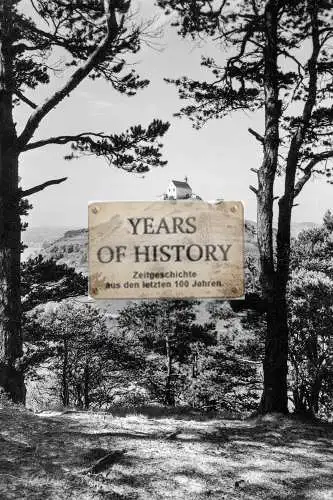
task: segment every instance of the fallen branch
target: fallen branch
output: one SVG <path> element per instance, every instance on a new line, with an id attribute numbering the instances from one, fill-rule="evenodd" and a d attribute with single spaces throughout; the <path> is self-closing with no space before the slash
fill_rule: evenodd
<path id="1" fill-rule="evenodd" d="M 103 471 L 113 465 L 121 459 L 126 452 L 125 448 L 122 450 L 116 450 L 109 453 L 95 462 L 93 465 L 81 472 L 86 473 L 90 473 L 95 474 Z"/>
<path id="2" fill-rule="evenodd" d="M 162 432 L 158 433 L 154 436 L 156 440 L 157 439 L 174 440 L 182 431 L 182 429 L 176 429 L 175 431 L 167 432 Z"/>

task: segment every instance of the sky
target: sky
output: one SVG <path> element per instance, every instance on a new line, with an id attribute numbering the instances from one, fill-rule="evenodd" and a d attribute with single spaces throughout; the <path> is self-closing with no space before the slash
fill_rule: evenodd
<path id="1" fill-rule="evenodd" d="M 225 56 L 221 50 L 210 42 L 183 41 L 166 23 L 164 17 L 155 19 L 156 26 L 163 27 L 163 36 L 157 40 L 158 48 L 153 49 L 147 46 L 135 56 L 135 67 L 141 76 L 150 80 L 151 84 L 134 97 L 121 96 L 106 82 L 86 80 L 43 121 L 34 138 L 45 138 L 51 135 L 75 134 L 87 131 L 120 132 L 134 124 L 148 125 L 155 117 L 170 122 L 171 126 L 164 139 L 163 157 L 169 162 L 166 167 L 153 169 L 143 176 L 128 174 L 107 164 L 105 160 L 89 157 L 66 162 L 63 157 L 70 151 L 69 146 L 49 146 L 26 153 L 21 157 L 20 168 L 21 184 L 24 190 L 53 178 L 68 177 L 66 182 L 57 186 L 52 186 L 30 197 L 33 208 L 28 217 L 29 227 L 50 226 L 86 227 L 88 202 L 93 201 L 121 201 L 158 200 L 167 189 L 170 179 L 182 180 L 187 176 L 192 189 L 205 200 L 243 200 L 246 219 L 256 220 L 256 197 L 249 189 L 249 184 L 256 185 L 256 176 L 250 169 L 259 167 L 261 160 L 261 146 L 248 131 L 249 126 L 261 133 L 263 128 L 262 113 L 255 115 L 239 112 L 222 120 L 214 120 L 198 131 L 192 128 L 191 122 L 185 118 L 180 119 L 173 116 L 181 107 L 176 88 L 164 82 L 164 78 L 185 76 L 204 79 L 207 74 L 200 66 L 201 55 L 216 55 L 222 62 Z M 333 186 L 326 183 L 324 179 L 315 179 L 308 182 L 298 199 L 299 206 L 295 207 L 293 217 L 294 222 L 320 222 L 325 211 L 333 205 Z M 67 74 L 60 74 L 55 77 L 52 85 L 26 95 L 38 103 L 63 84 Z M 139 15 L 145 18 L 156 16 L 152 0 L 137 0 L 139 4 Z M 27 119 L 31 110 L 22 103 L 16 113 L 19 133 Z M 277 180 L 277 195 L 281 187 L 281 181 Z"/>

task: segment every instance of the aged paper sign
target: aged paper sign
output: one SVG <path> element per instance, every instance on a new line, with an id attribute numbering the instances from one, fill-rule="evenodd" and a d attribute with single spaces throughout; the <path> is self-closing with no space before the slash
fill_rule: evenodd
<path id="1" fill-rule="evenodd" d="M 239 298 L 244 295 L 244 221 L 243 206 L 241 202 L 230 202 L 208 203 L 195 200 L 189 201 L 168 200 L 157 202 L 94 202 L 89 205 L 89 294 L 96 299 L 193 298 L 222 298 L 226 299 Z"/>

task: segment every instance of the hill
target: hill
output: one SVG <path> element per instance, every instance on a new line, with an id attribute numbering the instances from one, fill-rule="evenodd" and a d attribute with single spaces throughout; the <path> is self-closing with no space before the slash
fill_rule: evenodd
<path id="1" fill-rule="evenodd" d="M 57 237 L 54 241 L 46 241 L 41 245 L 40 252 L 46 258 L 53 258 L 60 264 L 64 263 L 80 272 L 84 274 L 88 274 L 88 263 L 87 259 L 88 251 L 88 229 L 72 229 L 66 231 L 61 237 Z M 255 221 L 245 220 L 245 250 L 246 254 L 258 258 L 259 254 L 257 242 L 257 233 Z M 310 222 L 296 223 L 292 225 L 292 236 L 295 237 L 303 230 L 315 226 L 315 224 Z M 29 244 L 28 238 L 26 243 Z"/>
<path id="2" fill-rule="evenodd" d="M 26 230 L 22 232 L 22 243 L 27 247 L 23 253 L 22 259 L 25 260 L 32 256 L 36 255 L 41 252 L 43 246 L 47 246 L 64 235 L 65 232 L 72 228 L 64 226 L 46 226 L 32 227 L 28 226 Z"/>
<path id="3" fill-rule="evenodd" d="M 46 258 L 53 258 L 60 264 L 64 263 L 80 272 L 87 274 L 88 272 L 88 264 L 87 260 L 88 250 L 88 229 L 68 230 L 63 236 L 50 243 L 46 242 L 41 248 L 40 253 Z M 258 256 L 258 249 L 256 239 L 256 224 L 251 221 L 246 221 L 245 226 L 245 243 L 246 253 Z"/>
<path id="4" fill-rule="evenodd" d="M 74 230 L 72 229 L 67 231 L 60 237 L 50 243 L 46 242 L 43 245 L 40 252 L 45 258 L 52 258 L 60 264 L 66 264 L 70 267 L 74 267 L 77 272 L 82 272 L 84 275 L 88 273 L 88 229 L 78 229 Z"/>
<path id="5" fill-rule="evenodd" d="M 226 419 L 221 416 L 205 417 L 199 413 L 155 408 L 130 411 L 118 409 L 109 414 L 97 412 L 55 412 L 36 415 L 14 406 L 2 406 L 0 401 L 0 439 L 1 443 L 0 470 L 0 498 L 4 500 L 20 499 L 49 500 L 81 499 L 90 500 L 157 500 L 161 499 L 224 500 L 288 499 L 323 500 L 332 498 L 332 457 L 333 425 L 313 422 L 301 422 L 290 417 L 271 416 L 247 421 Z"/>

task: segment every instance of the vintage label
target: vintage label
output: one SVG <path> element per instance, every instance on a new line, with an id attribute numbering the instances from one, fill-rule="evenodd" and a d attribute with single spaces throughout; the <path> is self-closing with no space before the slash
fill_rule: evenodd
<path id="1" fill-rule="evenodd" d="M 226 299 L 239 298 L 244 295 L 244 221 L 243 206 L 241 202 L 229 202 L 207 203 L 200 201 L 168 201 L 157 202 L 94 202 L 89 205 L 89 294 L 96 299 L 193 298 L 222 298 Z"/>

